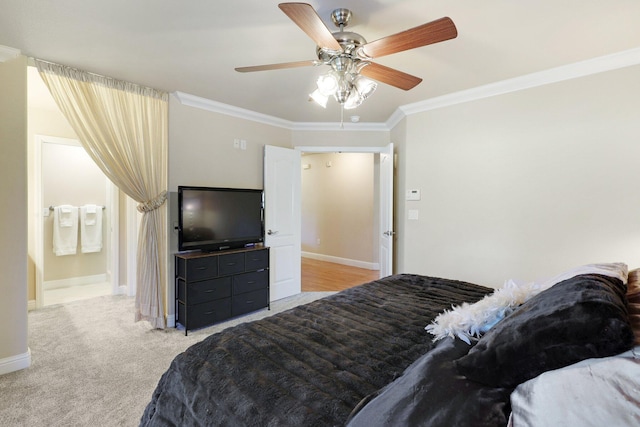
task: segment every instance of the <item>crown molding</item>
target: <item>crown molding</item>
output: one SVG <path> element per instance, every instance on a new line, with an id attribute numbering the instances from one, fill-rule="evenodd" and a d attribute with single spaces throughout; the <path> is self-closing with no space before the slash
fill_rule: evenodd
<path id="1" fill-rule="evenodd" d="M 398 107 L 385 123 L 354 123 L 348 122 L 343 124 L 332 122 L 294 122 L 240 108 L 181 92 L 172 93 L 182 104 L 210 111 L 292 130 L 307 131 L 390 131 L 404 118 L 411 115 L 436 109 L 518 91 L 622 68 L 640 64 L 640 47 L 624 51 L 566 65 L 453 93 Z M 0 62 L 2 59 L 2 53 L 0 49 Z"/>
<path id="2" fill-rule="evenodd" d="M 272 116 L 241 108 L 189 94 L 177 91 L 172 93 L 179 101 L 181 104 L 213 112 L 257 122 L 273 126 L 289 129 L 293 129 L 294 122 L 282 119 Z"/>
<path id="3" fill-rule="evenodd" d="M 640 64 L 640 48 L 628 50 L 538 72 L 470 89 L 432 98 L 415 103 L 398 107 L 405 116 L 458 104 L 509 93 L 558 82 L 577 78 Z"/>
<path id="4" fill-rule="evenodd" d="M 398 123 L 406 117 L 406 114 L 401 110 L 402 106 L 396 109 L 385 123 L 385 126 L 390 130 L 394 128 Z"/>
<path id="5" fill-rule="evenodd" d="M 237 107 L 178 91 L 171 93 L 181 104 L 213 112 L 240 118 L 291 130 L 310 131 L 333 131 L 337 130 L 348 131 L 389 131 L 389 128 L 383 123 L 352 123 L 350 122 L 341 124 L 336 122 L 294 122 L 282 119 L 272 116 Z"/>
<path id="6" fill-rule="evenodd" d="M 8 46 L 0 45 L 0 63 L 4 62 L 8 60 L 13 59 L 17 57 L 21 54 L 20 50 L 9 47 Z"/>
<path id="7" fill-rule="evenodd" d="M 301 122 L 293 124 L 292 130 L 303 131 L 373 131 L 378 132 L 382 131 L 386 132 L 390 130 L 385 123 L 372 123 L 374 122 L 358 123 L 346 122 L 342 123 L 334 122 Z"/>

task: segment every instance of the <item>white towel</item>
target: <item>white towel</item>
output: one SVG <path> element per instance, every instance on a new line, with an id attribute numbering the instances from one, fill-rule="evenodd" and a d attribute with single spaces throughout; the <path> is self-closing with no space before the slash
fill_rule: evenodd
<path id="1" fill-rule="evenodd" d="M 80 207 L 81 245 L 81 251 L 84 253 L 100 252 L 102 248 L 102 208 L 92 204 L 88 204 Z"/>
<path id="2" fill-rule="evenodd" d="M 77 249 L 78 227 L 78 208 L 70 205 L 61 205 L 54 208 L 53 231 L 53 247 L 54 253 L 58 256 L 71 255 L 76 254 Z"/>

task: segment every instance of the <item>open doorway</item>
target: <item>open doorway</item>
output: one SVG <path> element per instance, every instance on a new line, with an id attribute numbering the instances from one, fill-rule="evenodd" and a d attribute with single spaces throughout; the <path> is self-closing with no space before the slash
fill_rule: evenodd
<path id="1" fill-rule="evenodd" d="M 302 229 L 301 240 L 302 262 L 302 291 L 337 291 L 363 283 L 379 276 L 377 223 L 378 218 L 374 200 L 376 187 L 374 153 L 332 153 L 306 153 L 302 154 L 301 195 Z"/>
<path id="2" fill-rule="evenodd" d="M 113 186 L 91 159 L 77 140 L 38 135 L 34 138 L 38 147 L 39 170 L 34 174 L 39 183 L 36 187 L 39 191 L 36 195 L 42 216 L 40 233 L 37 237 L 41 251 L 38 257 L 40 274 L 38 278 L 36 302 L 38 306 L 53 305 L 112 294 L 109 242 L 107 238 L 111 229 L 112 215 L 110 196 Z"/>
<path id="3" fill-rule="evenodd" d="M 302 252 L 302 291 L 337 291 L 367 282 L 391 273 L 390 260 L 383 259 L 384 273 L 381 268 L 381 257 L 386 259 L 388 243 L 382 241 L 392 238 L 391 228 L 386 223 L 392 220 L 382 207 L 388 198 L 392 201 L 392 195 L 384 193 L 391 184 L 383 184 L 380 164 L 389 158 L 386 150 L 393 150 L 391 145 L 385 148 L 351 148 L 298 147 L 302 153 L 302 184 L 301 188 L 302 222 L 301 248 Z"/>
<path id="4" fill-rule="evenodd" d="M 75 134 L 57 106 L 34 67 L 28 67 L 28 76 L 29 188 L 29 210 L 33 215 L 29 222 L 29 251 L 31 260 L 28 288 L 30 309 L 103 295 L 118 294 L 118 237 L 119 191 L 99 169 L 80 145 Z M 77 231 L 73 250 L 54 252 L 54 211 L 62 205 L 75 207 L 77 222 L 70 222 Z M 85 239 L 89 234 L 86 230 L 100 230 L 93 235 L 90 243 L 86 241 L 83 250 L 81 215 L 81 207 L 85 207 Z"/>

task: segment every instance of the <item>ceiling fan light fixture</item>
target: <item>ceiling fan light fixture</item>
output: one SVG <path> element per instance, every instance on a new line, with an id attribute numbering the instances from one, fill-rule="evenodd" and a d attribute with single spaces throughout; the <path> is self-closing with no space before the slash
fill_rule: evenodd
<path id="1" fill-rule="evenodd" d="M 324 108 L 326 108 L 326 107 L 328 100 L 328 96 L 323 95 L 320 91 L 321 90 L 317 89 L 309 95 L 311 100 L 315 101 L 317 104 Z"/>
<path id="2" fill-rule="evenodd" d="M 348 99 L 351 93 L 347 90 L 338 90 L 334 95 L 334 97 L 339 104 L 344 104 Z"/>
<path id="3" fill-rule="evenodd" d="M 317 89 L 322 95 L 326 97 L 334 95 L 338 88 L 339 80 L 334 74 L 330 73 L 326 73 L 318 77 L 317 82 L 316 80 Z"/>
<path id="4" fill-rule="evenodd" d="M 343 105 L 345 109 L 350 110 L 348 109 L 353 109 L 361 105 L 364 100 L 364 98 L 355 90 L 353 90 L 350 94 L 346 100 Z"/>
<path id="5" fill-rule="evenodd" d="M 363 99 L 366 99 L 374 93 L 377 88 L 377 84 L 375 81 L 360 75 L 359 75 L 354 82 L 354 86 Z"/>
<path id="6" fill-rule="evenodd" d="M 352 93 L 353 92 L 353 83 L 349 80 L 351 76 L 344 74 L 339 75 L 338 87 L 334 95 L 334 97 L 339 104 L 344 104 Z"/>
<path id="7" fill-rule="evenodd" d="M 363 103 L 365 99 L 366 99 L 374 93 L 377 87 L 377 83 L 375 81 L 359 75 L 355 77 L 355 78 L 351 86 L 350 94 L 344 104 L 344 109 L 354 109 Z"/>

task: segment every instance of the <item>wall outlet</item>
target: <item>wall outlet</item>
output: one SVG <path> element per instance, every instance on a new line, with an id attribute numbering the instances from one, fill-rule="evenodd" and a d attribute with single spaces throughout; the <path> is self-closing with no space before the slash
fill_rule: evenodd
<path id="1" fill-rule="evenodd" d="M 241 140 L 237 138 L 236 137 L 233 141 L 233 147 L 236 149 L 240 149 L 241 142 L 240 142 Z"/>

